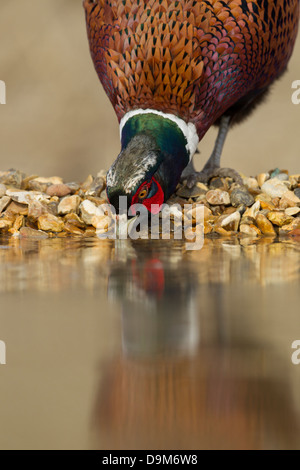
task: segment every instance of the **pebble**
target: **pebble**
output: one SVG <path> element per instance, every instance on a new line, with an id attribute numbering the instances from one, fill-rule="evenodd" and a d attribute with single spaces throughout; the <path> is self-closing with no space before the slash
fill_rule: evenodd
<path id="1" fill-rule="evenodd" d="M 221 227 L 227 228 L 232 231 L 238 231 L 239 226 L 241 218 L 241 216 L 240 212 L 236 211 L 231 214 L 223 219 L 221 223 Z"/>
<path id="2" fill-rule="evenodd" d="M 85 224 L 81 218 L 75 213 L 69 213 L 68 215 L 67 213 L 64 219 L 66 223 L 69 223 L 81 229 L 83 229 L 85 228 Z"/>
<path id="3" fill-rule="evenodd" d="M 249 192 L 246 187 L 238 187 L 233 189 L 230 195 L 230 200 L 233 207 L 237 207 L 242 204 L 243 204 L 248 207 L 252 205 L 255 201 L 253 197 Z"/>
<path id="4" fill-rule="evenodd" d="M 40 230 L 47 231 L 55 232 L 57 233 L 63 231 L 64 227 L 64 223 L 63 220 L 51 214 L 44 214 L 38 218 L 38 227 Z"/>
<path id="5" fill-rule="evenodd" d="M 285 214 L 285 212 L 281 211 L 271 211 L 267 214 L 267 218 L 274 224 L 281 227 L 281 226 L 289 224 L 293 221 L 293 218 L 292 217 Z"/>
<path id="6" fill-rule="evenodd" d="M 6 213 L 9 213 L 15 215 L 28 215 L 28 205 L 17 203 L 13 201 L 7 206 L 6 211 Z"/>
<path id="7" fill-rule="evenodd" d="M 1 199 L 4 195 L 5 197 L 6 192 L 6 188 L 7 189 L 5 185 L 4 184 L 0 184 L 0 197 Z"/>
<path id="8" fill-rule="evenodd" d="M 206 196 L 206 200 L 212 205 L 229 205 L 230 203 L 230 197 L 228 192 L 217 189 L 213 190 L 211 190 L 207 192 Z"/>
<path id="9" fill-rule="evenodd" d="M 275 229 L 270 221 L 266 216 L 261 213 L 258 213 L 256 217 L 256 223 L 258 228 L 260 229 L 263 234 L 270 235 L 276 235 Z"/>
<path id="10" fill-rule="evenodd" d="M 271 198 L 275 198 L 277 197 L 281 198 L 288 189 L 287 185 L 282 181 L 277 178 L 272 178 L 264 183 L 261 188 L 263 192 L 270 196 Z"/>
<path id="11" fill-rule="evenodd" d="M 10 202 L 11 200 L 11 198 L 7 196 L 3 196 L 0 200 L 0 213 L 2 213 L 6 208 Z"/>
<path id="12" fill-rule="evenodd" d="M 23 174 L 19 171 L 15 170 L 10 170 L 8 171 L 3 173 L 0 177 L 0 183 L 9 186 L 16 188 L 21 188 L 23 178 Z"/>
<path id="13" fill-rule="evenodd" d="M 293 216 L 298 214 L 299 212 L 300 214 L 300 208 L 298 207 L 290 207 L 285 210 L 285 214 L 289 216 Z"/>
<path id="14" fill-rule="evenodd" d="M 198 182 L 192 190 L 178 184 L 177 191 L 167 202 L 173 228 L 179 216 L 181 225 L 182 210 L 186 204 L 191 204 L 185 215 L 190 231 L 197 224 L 196 209 L 201 203 L 204 213 L 204 235 L 213 234 L 214 239 L 219 235 L 223 237 L 233 237 L 238 232 L 246 237 L 241 237 L 241 242 L 244 246 L 255 243 L 251 239 L 264 235 L 275 236 L 297 235 L 300 229 L 300 175 L 289 175 L 285 171 L 276 169 L 274 172 L 262 173 L 255 178 L 242 175 L 244 186 L 237 185 L 228 178 L 213 178 L 209 186 Z M 35 175 L 27 176 L 15 170 L 0 173 L 0 233 L 4 232 L 16 237 L 39 238 L 77 236 L 84 237 L 107 237 L 114 233 L 115 219 L 105 212 L 107 202 L 105 172 L 101 172 L 94 178 L 90 175 L 82 185 L 71 183 L 65 184 L 60 177 L 42 178 Z M 264 186 L 260 194 L 259 185 Z"/>
<path id="15" fill-rule="evenodd" d="M 92 175 L 89 175 L 86 179 L 81 185 L 82 186 L 80 186 L 83 191 L 88 191 L 86 190 L 90 189 L 94 181 L 94 179 Z"/>
<path id="16" fill-rule="evenodd" d="M 59 197 L 63 197 L 68 195 L 71 194 L 72 191 L 70 187 L 65 184 L 56 184 L 49 186 L 46 191 L 46 194 L 50 196 L 51 197 L 55 196 Z"/>
<path id="17" fill-rule="evenodd" d="M 44 239 L 48 238 L 48 234 L 45 232 L 28 227 L 22 227 L 20 230 L 20 236 L 21 238 L 40 239 Z"/>
<path id="18" fill-rule="evenodd" d="M 293 207 L 298 205 L 299 204 L 300 206 L 300 198 L 293 192 L 288 190 L 288 191 L 285 192 L 281 199 L 280 203 L 280 207 L 282 207 L 285 209 L 288 207 Z"/>
<path id="19" fill-rule="evenodd" d="M 67 185 L 70 189 L 72 193 L 76 193 L 80 188 L 80 185 L 78 183 L 74 182 L 69 182 L 71 183 L 66 183 L 66 187 Z"/>
<path id="20" fill-rule="evenodd" d="M 45 201 L 46 201 L 50 198 L 44 194 L 37 192 L 33 191 L 17 190 L 6 190 L 6 195 L 16 202 L 23 204 L 27 204 L 27 205 L 34 200 Z"/>
<path id="21" fill-rule="evenodd" d="M 294 218 L 291 223 L 288 224 L 281 227 L 279 233 L 286 233 L 300 228 L 300 217 L 296 217 L 298 218 Z"/>
<path id="22" fill-rule="evenodd" d="M 71 196 L 67 196 L 61 200 L 61 201 L 58 206 L 58 214 L 60 215 L 64 215 L 70 213 L 75 213 L 78 211 L 81 200 L 79 196 L 77 195 L 73 195 Z"/>
<path id="23" fill-rule="evenodd" d="M 300 187 L 299 187 L 295 189 L 294 192 L 295 196 L 299 198 L 300 200 Z"/>
<path id="24" fill-rule="evenodd" d="M 259 185 L 257 180 L 255 179 L 257 178 L 249 177 L 244 177 L 243 180 L 243 182 L 246 188 L 250 190 L 255 191 L 259 189 Z"/>
<path id="25" fill-rule="evenodd" d="M 197 183 L 194 187 L 190 189 L 185 186 L 181 186 L 179 190 L 175 193 L 179 196 L 185 198 L 195 198 L 206 194 L 208 190 L 208 187 L 202 183 Z"/>
<path id="26" fill-rule="evenodd" d="M 94 196 L 99 197 L 106 186 L 106 182 L 104 178 L 101 176 L 97 177 L 96 177 L 93 182 L 89 189 L 86 191 L 86 195 L 90 196 Z"/>
<path id="27" fill-rule="evenodd" d="M 34 221 L 35 221 L 42 215 L 48 212 L 47 208 L 44 205 L 44 204 L 37 200 L 33 200 L 33 201 L 29 203 L 28 208 L 28 217 Z"/>
<path id="28" fill-rule="evenodd" d="M 254 219 L 255 219 L 260 209 L 261 204 L 259 200 L 258 200 L 249 208 L 247 208 L 243 215 L 245 217 L 250 217 Z"/>
<path id="29" fill-rule="evenodd" d="M 269 173 L 262 173 L 257 176 L 257 180 L 259 187 L 263 187 L 262 186 L 270 177 Z"/>
<path id="30" fill-rule="evenodd" d="M 258 228 L 253 225 L 243 224 L 241 224 L 240 227 L 240 232 L 246 235 L 253 237 L 258 237 L 261 233 L 261 232 Z"/>
<path id="31" fill-rule="evenodd" d="M 5 214 L 3 218 L 3 216 L 0 217 L 0 229 L 4 229 L 5 230 L 10 229 L 13 225 L 14 221 L 14 217 Z"/>
<path id="32" fill-rule="evenodd" d="M 86 200 L 81 203 L 80 208 L 81 216 L 83 221 L 88 225 L 92 225 L 92 221 L 94 216 L 99 215 L 98 212 L 98 208 L 94 203 L 89 200 Z M 99 214 L 102 215 L 104 214 Z"/>
<path id="33" fill-rule="evenodd" d="M 44 183 L 48 185 L 52 185 L 63 184 L 63 179 L 60 177 L 55 176 L 51 177 L 41 177 L 35 178 L 34 182 L 35 181 L 40 183 Z"/>

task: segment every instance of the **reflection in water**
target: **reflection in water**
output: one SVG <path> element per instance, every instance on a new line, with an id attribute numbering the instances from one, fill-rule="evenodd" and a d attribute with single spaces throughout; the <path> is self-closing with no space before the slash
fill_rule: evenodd
<path id="1" fill-rule="evenodd" d="M 185 252 L 185 246 L 179 242 L 138 242 L 120 241 L 116 243 L 94 240 L 70 240 L 62 239 L 33 241 L 3 240 L 0 244 L 0 291 L 5 292 L 27 291 L 58 292 L 79 289 L 90 292 L 91 296 L 100 292 L 121 309 L 120 349 L 113 354 L 101 356 L 96 401 L 91 405 L 93 426 L 92 447 L 106 449 L 139 449 L 262 448 L 300 448 L 300 405 L 297 390 L 298 371 L 290 365 L 290 343 L 300 335 L 298 313 L 299 307 L 300 245 L 290 239 L 279 243 L 266 239 L 258 241 L 223 239 L 206 239 L 204 248 L 198 252 Z"/>

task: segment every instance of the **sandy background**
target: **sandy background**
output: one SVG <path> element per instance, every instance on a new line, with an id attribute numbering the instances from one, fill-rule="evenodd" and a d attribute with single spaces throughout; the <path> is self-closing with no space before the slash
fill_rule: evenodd
<path id="1" fill-rule="evenodd" d="M 118 125 L 114 112 L 98 80 L 91 61 L 87 43 L 84 13 L 81 0 L 11 0 L 1 4 L 0 27 L 0 80 L 5 80 L 7 87 L 7 104 L 0 106 L 0 169 L 4 170 L 13 167 L 23 170 L 27 173 L 47 176 L 58 174 L 69 180 L 81 180 L 89 173 L 95 173 L 102 168 L 108 168 L 119 152 L 120 147 Z M 300 80 L 300 37 L 290 64 L 289 71 L 281 81 L 275 85 L 271 98 L 245 123 L 230 133 L 223 156 L 223 165 L 233 167 L 250 175 L 278 166 L 296 173 L 300 171 L 299 159 L 300 107 L 291 103 L 291 85 L 294 80 Z M 196 166 L 201 167 L 211 151 L 217 130 L 211 129 L 200 144 L 201 153 Z"/>

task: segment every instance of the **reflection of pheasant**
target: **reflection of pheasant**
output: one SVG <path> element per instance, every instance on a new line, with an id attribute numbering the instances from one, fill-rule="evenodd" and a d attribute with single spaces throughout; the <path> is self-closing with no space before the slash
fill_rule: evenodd
<path id="1" fill-rule="evenodd" d="M 273 81 L 284 72 L 293 49 L 298 28 L 299 10 L 299 0 L 219 0 L 84 0 L 91 53 L 97 73 L 120 121 L 122 150 L 118 158 L 109 170 L 107 179 L 109 200 L 118 208 L 118 196 L 127 195 L 129 204 L 141 202 L 150 210 L 152 204 L 160 204 L 173 193 L 183 171 L 196 150 L 198 143 L 212 124 L 217 123 L 220 128 L 214 151 L 202 174 L 190 178 L 190 183 L 204 177 L 223 172 L 219 168 L 221 152 L 230 121 L 239 121 L 262 100 Z"/>

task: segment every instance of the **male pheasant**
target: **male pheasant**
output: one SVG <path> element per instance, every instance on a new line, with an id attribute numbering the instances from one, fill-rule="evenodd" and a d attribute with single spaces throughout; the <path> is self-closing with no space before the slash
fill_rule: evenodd
<path id="1" fill-rule="evenodd" d="M 110 202 L 119 210 L 119 196 L 127 196 L 128 207 L 136 203 L 143 203 L 150 212 L 157 212 L 162 204 L 175 190 L 184 169 L 188 168 L 199 142 L 213 123 L 219 125 L 219 133 L 213 153 L 203 171 L 189 182 L 223 172 L 220 166 L 220 156 L 229 125 L 242 119 L 263 99 L 272 83 L 285 71 L 293 49 L 298 29 L 299 13 L 299 0 L 84 0 L 90 49 L 97 73 L 117 115 L 120 125 L 122 151 L 107 173 L 107 193 Z"/>

